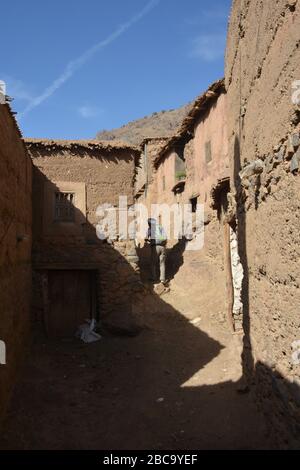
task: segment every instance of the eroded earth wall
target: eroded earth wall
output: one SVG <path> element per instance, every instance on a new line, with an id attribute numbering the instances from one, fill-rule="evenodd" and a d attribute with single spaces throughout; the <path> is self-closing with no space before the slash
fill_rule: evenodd
<path id="1" fill-rule="evenodd" d="M 0 104 L 0 111 L 0 320 L 0 338 L 1 342 L 0 375 L 0 420 L 4 414 L 15 378 L 18 366 L 24 354 L 24 349 L 28 335 L 30 318 L 31 280 L 31 222 L 32 218 L 31 201 L 31 188 L 32 166 L 31 160 L 27 154 L 14 118 L 7 104 Z"/>
<path id="2" fill-rule="evenodd" d="M 229 28 L 226 61 L 226 86 L 228 93 L 228 119 L 229 153 L 231 161 L 231 172 L 237 207 L 239 249 L 245 273 L 243 288 L 245 338 L 243 359 L 245 372 L 249 380 L 255 383 L 260 407 L 267 415 L 275 436 L 280 446 L 299 447 L 300 397 L 300 366 L 297 358 L 300 336 L 300 320 L 299 311 L 300 297 L 299 246 L 300 182 L 298 171 L 300 156 L 300 114 L 294 82 L 300 79 L 300 2 L 295 0 L 234 0 Z"/>

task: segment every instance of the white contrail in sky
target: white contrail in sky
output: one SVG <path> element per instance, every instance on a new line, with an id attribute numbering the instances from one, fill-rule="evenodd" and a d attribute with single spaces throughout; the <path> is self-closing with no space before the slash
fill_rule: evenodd
<path id="1" fill-rule="evenodd" d="M 118 38 L 136 23 L 148 14 L 161 0 L 151 0 L 142 10 L 125 23 L 121 25 L 105 39 L 93 46 L 76 59 L 69 62 L 66 66 L 62 74 L 48 87 L 45 90 L 42 94 L 33 99 L 19 116 L 20 120 L 33 109 L 38 106 L 52 95 L 80 68 L 100 50 L 106 47 Z"/>

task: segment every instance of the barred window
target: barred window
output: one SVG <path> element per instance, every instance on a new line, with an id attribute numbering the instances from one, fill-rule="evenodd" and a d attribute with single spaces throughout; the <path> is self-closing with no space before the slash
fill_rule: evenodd
<path id="1" fill-rule="evenodd" d="M 60 222 L 75 222 L 75 208 L 74 204 L 75 200 L 75 194 L 70 192 L 55 192 L 55 209 L 54 213 L 55 221 Z"/>

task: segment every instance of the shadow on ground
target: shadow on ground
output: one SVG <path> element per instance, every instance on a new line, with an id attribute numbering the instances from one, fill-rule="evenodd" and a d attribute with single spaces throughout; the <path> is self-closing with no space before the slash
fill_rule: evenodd
<path id="1" fill-rule="evenodd" d="M 193 325 L 181 314 L 153 293 L 149 293 L 144 295 L 147 309 L 142 318 L 144 329 L 134 338 L 110 336 L 106 332 L 100 342 L 87 345 L 75 339 L 49 340 L 38 328 L 34 333 L 32 347 L 23 369 L 22 376 L 16 388 L 14 397 L 1 440 L 1 449 L 217 449 L 266 448 L 268 444 L 263 417 L 257 413 L 250 394 L 237 393 L 238 383 L 230 382 L 193 387 L 184 383 L 199 373 L 219 355 L 223 348 L 221 344 Z"/>
<path id="2" fill-rule="evenodd" d="M 237 393 L 237 384 L 229 382 L 199 387 L 185 387 L 184 383 L 203 368 L 219 354 L 222 345 L 210 338 L 166 306 L 161 305 L 161 312 L 154 314 L 141 334 L 134 338 L 104 336 L 100 342 L 88 346 L 76 340 L 64 341 L 49 341 L 37 334 L 34 340 L 29 358 L 17 387 L 2 439 L 1 448 L 12 449 L 175 449 L 258 448 L 267 446 L 263 420 L 256 411 L 249 394 L 242 395 Z"/>

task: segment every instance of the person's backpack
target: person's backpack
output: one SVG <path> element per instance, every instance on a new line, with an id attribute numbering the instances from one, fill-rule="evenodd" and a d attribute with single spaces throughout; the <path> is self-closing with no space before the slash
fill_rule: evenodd
<path id="1" fill-rule="evenodd" d="M 155 228 L 155 241 L 156 245 L 162 245 L 166 244 L 167 240 L 167 237 L 165 232 L 162 226 L 158 224 L 157 224 Z"/>

